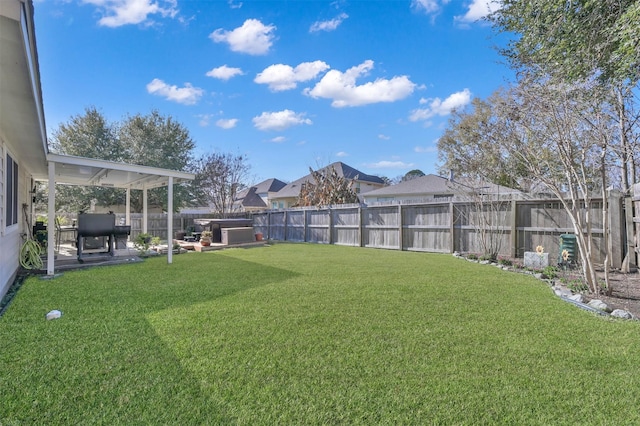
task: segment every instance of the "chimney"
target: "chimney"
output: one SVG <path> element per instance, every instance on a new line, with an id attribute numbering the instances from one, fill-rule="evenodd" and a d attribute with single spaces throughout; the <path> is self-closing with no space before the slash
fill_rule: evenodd
<path id="1" fill-rule="evenodd" d="M 452 169 L 450 169 L 449 172 L 449 176 L 448 180 L 451 182 L 455 181 L 454 180 L 454 173 Z"/>

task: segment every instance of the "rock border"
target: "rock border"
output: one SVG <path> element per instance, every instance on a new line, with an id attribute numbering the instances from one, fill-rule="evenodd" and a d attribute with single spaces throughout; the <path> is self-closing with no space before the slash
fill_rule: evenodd
<path id="1" fill-rule="evenodd" d="M 493 266 L 509 272 L 531 275 L 536 278 L 548 284 L 553 292 L 557 296 L 562 300 L 571 304 L 579 308 L 593 313 L 602 316 L 638 321 L 639 319 L 630 312 L 623 309 L 612 309 L 604 302 L 598 299 L 589 299 L 580 293 L 575 293 L 560 284 L 558 280 L 546 278 L 542 273 L 537 273 L 530 271 L 520 270 L 512 267 L 487 260 L 471 259 L 464 256 L 457 252 L 453 252 L 454 257 L 474 263 Z"/>

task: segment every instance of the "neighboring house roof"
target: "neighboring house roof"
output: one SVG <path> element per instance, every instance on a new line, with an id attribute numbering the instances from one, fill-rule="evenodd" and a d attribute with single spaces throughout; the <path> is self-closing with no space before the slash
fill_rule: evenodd
<path id="1" fill-rule="evenodd" d="M 272 178 L 264 181 L 252 186 L 256 188 L 255 193 L 261 194 L 271 192 L 277 192 L 287 185 L 286 183 L 278 179 Z"/>
<path id="2" fill-rule="evenodd" d="M 496 194 L 498 193 L 503 194 L 518 193 L 521 191 L 490 183 L 483 183 L 479 185 L 462 179 L 458 181 L 451 181 L 446 178 L 432 174 L 430 174 L 416 178 L 393 185 L 363 193 L 363 197 L 370 200 L 374 198 L 389 198 L 403 196 L 412 196 L 418 199 L 422 196 L 443 195 L 454 195 L 455 193 L 475 191 L 480 190 L 484 193 Z"/>
<path id="3" fill-rule="evenodd" d="M 267 206 L 263 199 L 257 192 L 256 187 L 250 187 L 242 199 L 238 202 L 245 208 L 249 207 L 254 208 L 266 208 Z"/>
<path id="4" fill-rule="evenodd" d="M 316 171 L 322 172 L 328 170 L 332 167 L 334 168 L 339 176 L 349 179 L 357 179 L 357 181 L 383 185 L 384 184 L 384 180 L 377 176 L 370 175 L 363 173 L 356 169 L 342 162 L 336 162 Z M 300 192 L 302 185 L 307 182 L 313 182 L 314 180 L 311 174 L 309 174 L 288 184 L 279 191 L 272 197 L 273 199 L 290 198 L 297 198 Z"/>
<path id="5" fill-rule="evenodd" d="M 271 178 L 261 182 L 253 186 L 244 189 L 237 194 L 235 199 L 234 204 L 247 208 L 247 207 L 254 208 L 267 208 L 267 205 L 260 194 L 266 194 L 278 191 L 284 187 L 286 183 L 275 178 Z"/>

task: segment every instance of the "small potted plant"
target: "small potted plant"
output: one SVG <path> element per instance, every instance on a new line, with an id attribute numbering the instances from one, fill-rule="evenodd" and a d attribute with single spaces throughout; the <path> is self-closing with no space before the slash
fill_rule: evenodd
<path id="1" fill-rule="evenodd" d="M 200 240 L 200 244 L 203 246 L 210 246 L 212 237 L 212 232 L 207 230 L 206 230 L 202 232 Z"/>

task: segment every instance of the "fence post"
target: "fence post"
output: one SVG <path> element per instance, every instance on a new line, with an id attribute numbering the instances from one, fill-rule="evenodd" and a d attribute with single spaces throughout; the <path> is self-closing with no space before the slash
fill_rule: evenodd
<path id="1" fill-rule="evenodd" d="M 358 226 L 359 232 L 359 246 L 363 248 L 363 239 L 364 241 L 363 234 L 364 230 L 363 229 L 363 219 L 362 221 L 363 210 L 361 206 L 359 206 L 358 209 L 358 218 L 359 222 Z"/>
<path id="2" fill-rule="evenodd" d="M 288 214 L 288 210 L 285 210 L 284 213 L 284 231 L 283 229 L 284 234 L 283 237 L 284 241 L 287 241 L 287 232 Z"/>
<path id="3" fill-rule="evenodd" d="M 303 230 L 304 234 L 303 239 L 304 242 L 307 242 L 307 234 L 308 230 L 307 217 L 308 210 L 304 209 L 303 212 Z"/>
<path id="4" fill-rule="evenodd" d="M 609 237 L 608 239 L 609 245 L 608 249 L 611 255 L 611 262 L 610 266 L 614 268 L 622 268 L 622 255 L 624 244 L 624 236 L 622 225 L 621 202 L 621 198 L 619 193 L 612 191 L 607 191 L 607 198 L 603 202 L 607 208 L 609 226 L 610 230 L 604 229 L 603 232 L 609 232 Z"/>
<path id="5" fill-rule="evenodd" d="M 514 197 L 511 202 L 511 216 L 510 221 L 511 219 L 510 252 L 510 258 L 516 258 L 517 254 L 517 201 Z"/>
<path id="6" fill-rule="evenodd" d="M 628 273 L 637 267 L 636 263 L 635 250 L 636 249 L 634 241 L 634 224 L 633 205 L 632 198 L 628 196 L 624 198 L 625 208 L 625 215 L 624 220 L 626 231 L 626 237 L 625 239 L 626 243 L 625 256 L 622 267 L 622 272 Z"/>
<path id="7" fill-rule="evenodd" d="M 328 213 L 328 233 L 329 233 L 328 237 L 328 241 L 329 245 L 334 243 L 333 238 L 333 213 L 331 207 L 328 207 L 327 211 Z"/>
<path id="8" fill-rule="evenodd" d="M 454 253 L 456 251 L 455 242 L 455 220 L 454 211 L 455 207 L 453 201 L 450 201 L 449 204 L 450 229 L 450 253 Z"/>
<path id="9" fill-rule="evenodd" d="M 403 223 L 402 208 L 402 204 L 398 204 L 398 230 L 399 234 L 398 238 L 399 246 L 399 250 L 402 251 L 404 250 L 403 237 Z"/>

